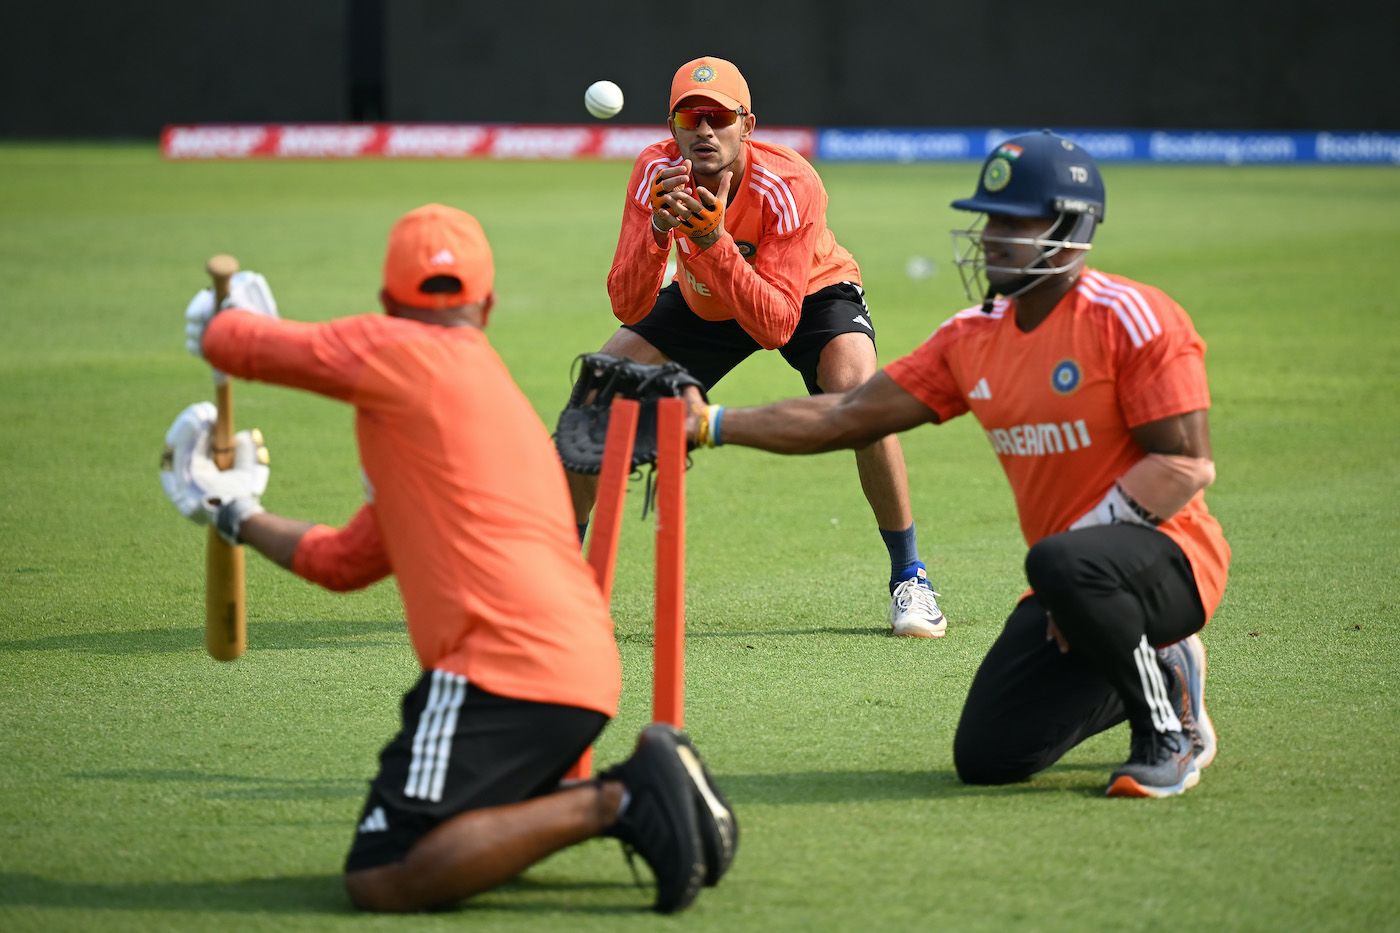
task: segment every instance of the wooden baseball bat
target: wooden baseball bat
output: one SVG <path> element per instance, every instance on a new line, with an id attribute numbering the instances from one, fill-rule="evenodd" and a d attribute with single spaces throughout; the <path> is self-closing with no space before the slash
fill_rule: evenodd
<path id="1" fill-rule="evenodd" d="M 206 557 L 206 649 L 210 656 L 221 661 L 234 661 L 243 654 L 246 646 L 245 566 L 243 547 L 224 542 L 212 525 L 208 530 Z M 217 418 L 213 438 L 212 453 L 216 466 L 222 470 L 232 467 L 234 456 L 233 400 L 230 381 L 226 375 L 215 372 Z M 216 310 L 229 295 L 230 279 L 239 269 L 239 263 L 233 256 L 222 254 L 211 257 L 205 265 L 212 280 Z"/>

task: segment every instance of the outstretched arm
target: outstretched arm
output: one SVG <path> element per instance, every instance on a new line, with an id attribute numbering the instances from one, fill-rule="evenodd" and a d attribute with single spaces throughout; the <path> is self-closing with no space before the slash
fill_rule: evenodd
<path id="1" fill-rule="evenodd" d="M 809 454 L 841 449 L 856 449 L 865 447 L 887 435 L 904 431 L 927 422 L 938 423 L 938 416 L 881 371 L 850 392 L 792 399 L 754 408 L 724 409 L 720 420 L 719 443 L 751 447 L 781 454 Z"/>

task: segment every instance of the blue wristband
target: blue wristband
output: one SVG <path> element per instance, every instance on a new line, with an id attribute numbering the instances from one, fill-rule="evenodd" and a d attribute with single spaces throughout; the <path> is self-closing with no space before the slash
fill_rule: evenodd
<path id="1" fill-rule="evenodd" d="M 725 410 L 723 406 L 715 406 L 714 416 L 711 431 L 711 442 L 713 446 L 717 447 L 722 445 L 721 434 L 720 434 L 722 418 Z"/>

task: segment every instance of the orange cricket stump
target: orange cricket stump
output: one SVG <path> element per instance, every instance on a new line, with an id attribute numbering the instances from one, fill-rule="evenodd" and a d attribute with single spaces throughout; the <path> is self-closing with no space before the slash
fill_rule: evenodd
<path id="1" fill-rule="evenodd" d="M 658 484 L 655 579 L 653 721 L 669 723 L 679 729 L 684 727 L 684 605 L 685 513 L 686 403 L 680 398 L 666 398 L 658 401 L 658 451 L 657 470 Z"/>
<path id="2" fill-rule="evenodd" d="M 610 408 L 609 423 L 588 552 L 588 561 L 605 602 L 610 602 L 623 512 L 623 503 L 641 407 L 636 400 L 615 398 Z M 592 748 L 585 750 L 578 760 L 565 775 L 564 781 L 587 780 L 592 775 Z"/>
<path id="3" fill-rule="evenodd" d="M 620 537 L 626 483 L 631 470 L 631 463 L 641 405 L 634 399 L 615 398 L 611 405 L 602 468 L 600 473 L 588 559 L 605 602 L 610 602 L 618 545 Z"/>

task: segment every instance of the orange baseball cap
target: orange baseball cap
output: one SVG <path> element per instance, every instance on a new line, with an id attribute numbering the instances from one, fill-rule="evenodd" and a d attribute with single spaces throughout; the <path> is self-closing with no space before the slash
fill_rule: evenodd
<path id="1" fill-rule="evenodd" d="M 747 112 L 752 112 L 749 88 L 744 78 L 735 65 L 728 61 L 714 57 L 706 56 L 691 61 L 680 67 L 673 78 L 671 87 L 669 112 L 674 111 L 678 102 L 689 96 L 703 96 L 729 109 L 742 109 Z"/>
<path id="2" fill-rule="evenodd" d="M 435 203 L 416 208 L 399 219 L 390 232 L 384 268 L 384 288 L 390 298 L 402 305 L 425 309 L 442 309 L 480 301 L 492 292 L 494 277 L 494 265 L 490 247 L 482 227 L 472 215 L 458 209 Z M 448 293 L 422 291 L 421 287 L 426 280 L 440 276 L 456 277 L 461 283 L 461 290 Z"/>

